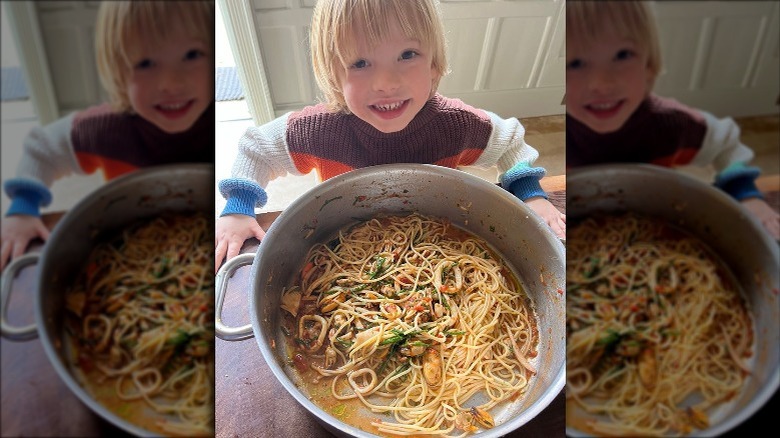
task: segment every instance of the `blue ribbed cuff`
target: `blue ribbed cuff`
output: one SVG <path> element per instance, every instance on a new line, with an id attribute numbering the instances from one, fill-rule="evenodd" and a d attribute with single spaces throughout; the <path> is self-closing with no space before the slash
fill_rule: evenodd
<path id="1" fill-rule="evenodd" d="M 52 200 L 52 195 L 48 188 L 38 181 L 20 178 L 7 180 L 4 184 L 4 189 L 6 193 L 11 199 L 11 203 L 5 216 L 18 215 L 30 215 L 40 217 L 40 207 L 49 205 Z"/>
<path id="2" fill-rule="evenodd" d="M 520 199 L 524 201 L 533 197 L 541 197 L 548 199 L 547 195 L 540 185 L 539 180 L 535 177 L 529 177 L 516 180 L 509 185 L 508 190 Z"/>
<path id="3" fill-rule="evenodd" d="M 762 194 L 755 185 L 755 180 L 760 174 L 760 170 L 756 167 L 749 167 L 742 165 L 737 165 L 726 169 L 721 174 L 717 175 L 714 184 L 719 188 L 734 198 L 739 201 L 750 198 L 763 198 Z"/>
<path id="4" fill-rule="evenodd" d="M 252 181 L 240 179 L 228 179 L 220 181 L 219 186 L 220 193 L 227 199 L 227 203 L 220 216 L 231 214 L 242 214 L 255 217 L 254 207 L 263 207 L 267 201 L 267 195 L 264 189 L 256 183 Z"/>
<path id="5" fill-rule="evenodd" d="M 525 200 L 534 197 L 542 197 L 547 199 L 547 195 L 541 187 L 539 181 L 546 173 L 545 169 L 540 167 L 531 167 L 526 163 L 519 163 L 498 178 L 501 185 L 521 200 Z"/>

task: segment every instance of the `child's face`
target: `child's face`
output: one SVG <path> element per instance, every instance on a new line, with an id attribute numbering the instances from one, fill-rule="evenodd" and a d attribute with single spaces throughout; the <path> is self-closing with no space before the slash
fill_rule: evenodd
<path id="1" fill-rule="evenodd" d="M 187 35 L 182 29 L 174 29 L 169 38 L 164 41 L 144 41 L 131 53 L 132 67 L 127 84 L 127 91 L 132 108 L 142 117 L 167 133 L 180 133 L 189 130 L 214 99 L 213 87 L 214 83 L 213 66 L 211 49 L 203 42 Z"/>
<path id="2" fill-rule="evenodd" d="M 429 98 L 436 73 L 432 65 L 431 54 L 421 46 L 420 42 L 406 38 L 396 23 L 392 25 L 389 37 L 374 48 L 369 48 L 367 37 L 360 32 L 355 35 L 358 57 L 339 77 L 346 103 L 351 112 L 380 131 L 386 133 L 396 132 L 405 128 L 422 108 Z"/>
<path id="3" fill-rule="evenodd" d="M 609 133 L 620 129 L 647 96 L 653 76 L 647 65 L 647 54 L 642 52 L 634 42 L 611 33 L 605 33 L 595 39 L 592 45 L 586 48 L 581 44 L 567 44 L 566 93 L 566 110 L 568 114 L 598 133 Z"/>

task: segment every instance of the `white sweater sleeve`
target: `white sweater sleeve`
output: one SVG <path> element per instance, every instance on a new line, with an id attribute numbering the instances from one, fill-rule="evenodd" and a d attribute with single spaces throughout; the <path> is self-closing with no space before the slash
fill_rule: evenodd
<path id="1" fill-rule="evenodd" d="M 740 128 L 731 117 L 720 119 L 705 111 L 701 111 L 706 121 L 707 129 L 701 149 L 694 158 L 692 165 L 704 167 L 712 165 L 716 173 L 720 173 L 731 165 L 738 163 L 748 164 L 754 157 L 752 149 L 742 143 L 740 139 Z"/>
<path id="2" fill-rule="evenodd" d="M 16 177 L 38 181 L 47 187 L 51 187 L 54 181 L 74 173 L 79 174 L 84 174 L 77 161 L 71 140 L 71 133 L 75 112 L 48 125 L 32 129 L 24 140 L 22 157 L 17 167 Z"/>
<path id="3" fill-rule="evenodd" d="M 238 153 L 232 168 L 232 178 L 250 180 L 255 182 L 264 188 L 272 180 L 287 174 L 301 175 L 293 163 L 286 140 L 286 133 L 287 119 L 291 113 L 287 113 L 268 123 L 258 127 L 249 127 L 238 143 Z"/>
<path id="4" fill-rule="evenodd" d="M 482 154 L 473 165 L 480 167 L 491 167 L 495 165 L 499 173 L 503 174 L 514 167 L 519 163 L 523 163 L 530 167 L 539 157 L 538 151 L 524 141 L 525 130 L 521 123 L 515 118 L 503 119 L 494 113 L 485 111 L 490 117 L 493 128 L 487 146 Z"/>

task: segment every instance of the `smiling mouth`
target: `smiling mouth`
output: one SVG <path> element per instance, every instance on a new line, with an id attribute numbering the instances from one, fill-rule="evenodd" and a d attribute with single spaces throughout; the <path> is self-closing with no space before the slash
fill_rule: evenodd
<path id="1" fill-rule="evenodd" d="M 406 99 L 395 102 L 371 105 L 369 107 L 377 117 L 386 120 L 394 119 L 401 116 L 405 111 L 411 99 Z"/>
<path id="2" fill-rule="evenodd" d="M 585 109 L 595 116 L 599 118 L 606 118 L 611 117 L 617 113 L 624 104 L 624 100 L 615 100 L 617 101 L 606 102 L 592 103 L 585 106 Z"/>
<path id="3" fill-rule="evenodd" d="M 172 118 L 176 118 L 181 116 L 185 114 L 193 104 L 194 100 L 188 100 L 188 101 L 160 104 L 156 105 L 156 109 L 157 109 L 167 117 Z"/>
<path id="4" fill-rule="evenodd" d="M 377 105 L 371 105 L 371 108 L 377 111 L 382 112 L 387 112 L 397 110 L 401 108 L 408 100 L 403 100 L 396 102 L 387 104 Z"/>

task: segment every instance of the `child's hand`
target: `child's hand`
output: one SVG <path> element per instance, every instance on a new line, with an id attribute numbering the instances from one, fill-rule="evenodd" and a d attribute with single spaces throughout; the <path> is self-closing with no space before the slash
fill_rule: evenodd
<path id="1" fill-rule="evenodd" d="M 541 197 L 533 197 L 523 201 L 548 224 L 552 230 L 559 238 L 564 239 L 566 238 L 566 216 L 559 211 L 555 206 L 546 199 Z"/>
<path id="2" fill-rule="evenodd" d="M 265 231 L 260 227 L 255 218 L 241 214 L 228 214 L 217 219 L 215 227 L 216 248 L 215 251 L 215 273 L 222 263 L 223 259 L 228 260 L 238 255 L 242 246 L 247 239 L 254 237 L 260 240 L 266 235 Z"/>
<path id="3" fill-rule="evenodd" d="M 0 269 L 4 269 L 8 262 L 12 259 L 23 255 L 29 243 L 37 237 L 47 241 L 50 233 L 39 217 L 28 215 L 12 215 L 2 219 L 2 227 L 0 233 L 0 240 L 2 243 L 0 250 Z"/>
<path id="4" fill-rule="evenodd" d="M 770 235 L 776 240 L 780 240 L 780 215 L 776 212 L 763 200 L 759 198 L 750 198 L 741 201 L 742 205 L 753 215 L 758 219 Z"/>

